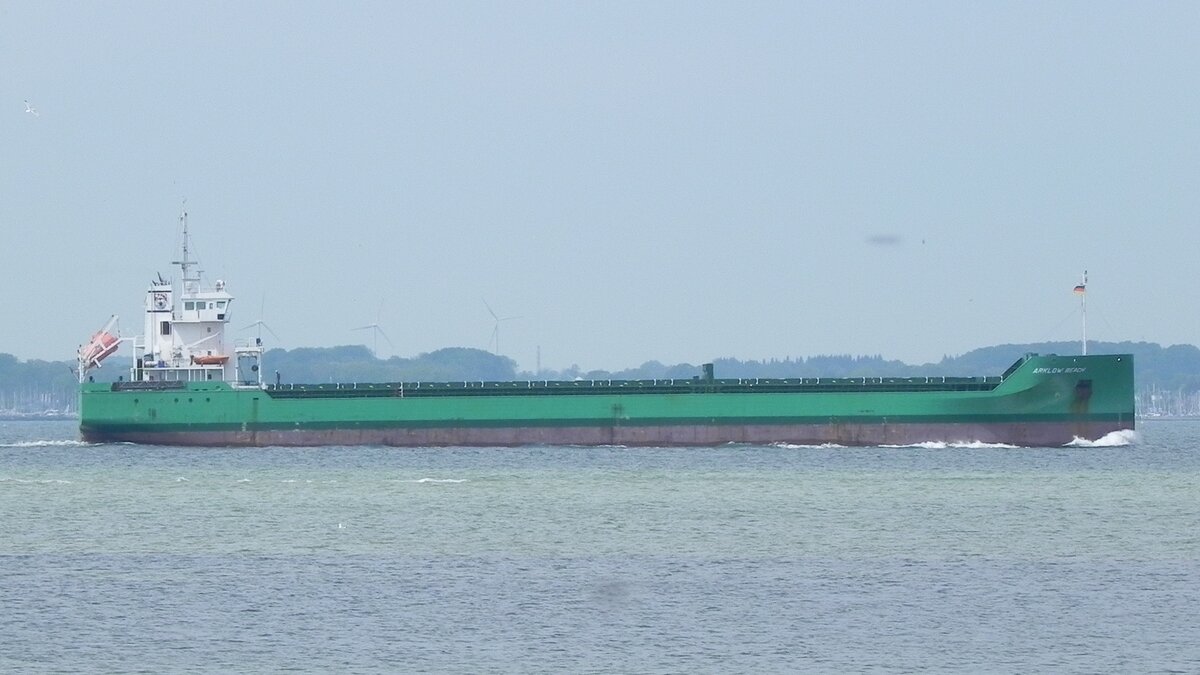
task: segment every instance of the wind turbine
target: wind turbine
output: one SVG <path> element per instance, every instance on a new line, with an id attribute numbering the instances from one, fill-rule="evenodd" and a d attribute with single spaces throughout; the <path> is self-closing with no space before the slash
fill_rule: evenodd
<path id="1" fill-rule="evenodd" d="M 485 299 L 483 301 L 489 313 L 494 320 L 494 328 L 489 341 L 489 346 L 495 345 L 494 353 L 500 355 L 500 324 L 505 321 L 524 318 L 520 316 L 515 316 L 499 317 L 492 309 Z"/>
<path id="2" fill-rule="evenodd" d="M 256 345 L 261 346 L 261 336 L 263 327 L 279 342 L 283 342 L 264 320 L 265 312 L 265 293 L 264 293 L 260 310 L 260 318 L 256 321 L 241 329 L 243 331 L 258 327 L 256 339 Z"/>
<path id="3" fill-rule="evenodd" d="M 379 325 L 378 320 L 381 314 L 382 306 L 381 302 L 379 312 L 377 312 L 377 321 L 374 323 L 350 329 L 355 331 L 360 330 L 373 330 L 373 344 L 372 355 L 378 359 L 377 353 L 378 337 L 382 335 L 389 346 L 395 351 L 394 346 L 386 334 Z"/>

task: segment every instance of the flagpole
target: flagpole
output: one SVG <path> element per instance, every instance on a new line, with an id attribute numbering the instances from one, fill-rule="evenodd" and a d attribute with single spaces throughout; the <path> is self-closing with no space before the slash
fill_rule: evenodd
<path id="1" fill-rule="evenodd" d="M 1086 269 L 1083 274 L 1081 287 L 1083 291 L 1080 295 L 1081 299 L 1082 329 L 1082 355 L 1087 356 L 1087 333 L 1086 310 L 1086 294 L 1087 274 Z"/>

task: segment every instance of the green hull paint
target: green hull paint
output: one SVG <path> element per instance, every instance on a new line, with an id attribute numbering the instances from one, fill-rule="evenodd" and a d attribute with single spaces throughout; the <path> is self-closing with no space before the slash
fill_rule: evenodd
<path id="1" fill-rule="evenodd" d="M 188 445 L 313 445 L 367 443 L 399 445 L 513 445 L 526 443 L 700 445 L 730 442 L 872 444 L 882 442 L 961 441 L 977 440 L 1025 445 L 1062 444 L 1075 436 L 1094 437 L 1134 426 L 1133 361 L 1130 355 L 1104 356 L 1034 356 L 1023 360 L 1002 378 L 961 378 L 922 382 L 912 379 L 818 380 L 714 380 L 607 383 L 448 383 L 264 389 L 236 388 L 224 382 L 145 383 L 118 385 L 84 383 L 81 392 L 81 434 L 85 440 L 146 442 Z"/>

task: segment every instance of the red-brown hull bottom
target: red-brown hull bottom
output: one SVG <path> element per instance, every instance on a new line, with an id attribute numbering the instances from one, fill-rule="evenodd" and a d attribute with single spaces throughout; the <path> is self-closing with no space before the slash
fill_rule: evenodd
<path id="1" fill-rule="evenodd" d="M 84 429 L 84 441 L 197 446 L 342 446 L 375 445 L 404 447 L 561 445 L 676 446 L 715 446 L 729 443 L 863 446 L 904 445 L 926 442 L 975 442 L 1036 447 L 1059 447 L 1079 438 L 1096 440 L 1110 433 L 1134 427 L 1131 423 L 1102 422 L 960 424 L 948 423 L 801 425 L 714 425 L 537 427 L 371 428 L 239 431 L 124 431 L 114 434 Z"/>

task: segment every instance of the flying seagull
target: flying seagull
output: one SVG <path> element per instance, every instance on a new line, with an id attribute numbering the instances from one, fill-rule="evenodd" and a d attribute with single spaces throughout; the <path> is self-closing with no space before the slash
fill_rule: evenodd
<path id="1" fill-rule="evenodd" d="M 28 100 L 24 101 L 26 109 L 25 112 L 31 114 L 36 117 L 40 116 L 37 110 L 31 106 Z"/>

